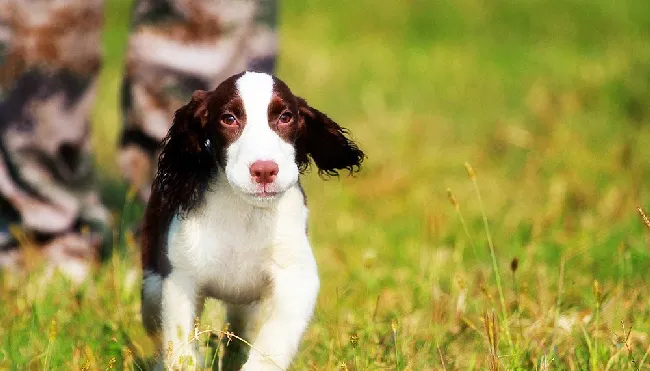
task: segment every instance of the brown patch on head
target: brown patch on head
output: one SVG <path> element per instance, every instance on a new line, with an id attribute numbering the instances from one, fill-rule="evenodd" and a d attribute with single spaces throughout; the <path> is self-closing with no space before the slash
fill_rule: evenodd
<path id="1" fill-rule="evenodd" d="M 247 119 L 242 100 L 238 94 L 236 82 L 244 73 L 240 73 L 225 80 L 212 91 L 207 93 L 206 102 L 206 119 L 205 130 L 209 132 L 213 141 L 214 149 L 223 152 L 225 148 L 236 140 L 241 134 L 246 124 Z M 235 122 L 229 122 L 233 117 Z"/>
<path id="2" fill-rule="evenodd" d="M 276 77 L 273 77 L 274 84 L 273 89 L 273 94 L 268 109 L 268 113 L 269 125 L 281 138 L 290 143 L 294 143 L 299 135 L 302 128 L 298 107 L 298 101 L 296 97 L 285 83 Z"/>

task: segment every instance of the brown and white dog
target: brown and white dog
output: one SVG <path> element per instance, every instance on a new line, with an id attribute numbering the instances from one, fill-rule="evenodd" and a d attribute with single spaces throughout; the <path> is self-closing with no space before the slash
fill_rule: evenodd
<path id="1" fill-rule="evenodd" d="M 319 287 L 317 268 L 307 236 L 307 206 L 298 176 L 309 167 L 310 157 L 323 175 L 337 175 L 338 170 L 357 171 L 365 155 L 347 136 L 347 130 L 293 94 L 284 82 L 269 74 L 245 72 L 226 79 L 212 92 L 196 91 L 190 102 L 176 112 L 173 124 L 164 140 L 158 168 L 145 214 L 142 232 L 142 259 L 144 274 L 142 293 L 142 314 L 144 326 L 162 349 L 171 346 L 170 356 L 165 356 L 165 365 L 172 368 L 182 366 L 181 362 L 200 363 L 196 341 L 191 341 L 195 323 L 206 297 L 213 297 L 224 302 L 232 332 L 253 344 L 242 371 L 287 369 L 298 348 L 301 337 L 313 313 Z"/>

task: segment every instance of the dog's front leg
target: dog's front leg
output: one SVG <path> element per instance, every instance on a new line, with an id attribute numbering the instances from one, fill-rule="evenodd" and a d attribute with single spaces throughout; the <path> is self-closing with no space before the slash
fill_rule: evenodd
<path id="1" fill-rule="evenodd" d="M 244 365 L 241 371 L 272 371 L 286 370 L 297 350 L 302 336 L 312 316 L 319 288 L 319 282 L 316 265 L 310 249 L 306 249 L 301 257 L 291 256 L 291 264 L 283 264 L 283 259 L 277 259 L 271 271 L 272 275 L 272 288 L 259 304 L 259 309 L 252 320 L 259 326 L 250 350 L 248 360 Z"/>
<path id="2" fill-rule="evenodd" d="M 165 365 L 170 369 L 194 369 L 200 361 L 197 350 L 198 346 L 197 341 L 193 339 L 197 297 L 196 289 L 193 279 L 177 272 L 173 272 L 163 281 L 162 296 L 163 356 Z"/>

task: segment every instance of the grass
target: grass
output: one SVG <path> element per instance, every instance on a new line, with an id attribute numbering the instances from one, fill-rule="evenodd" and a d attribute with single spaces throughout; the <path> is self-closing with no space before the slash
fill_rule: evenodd
<path id="1" fill-rule="evenodd" d="M 650 227 L 641 214 L 650 211 L 650 8 L 637 1 L 526 1 L 504 0 L 378 1 L 370 7 L 359 2 L 282 0 L 279 76 L 310 102 L 350 129 L 370 157 L 359 177 L 323 182 L 313 173 L 304 178 L 311 212 L 310 233 L 323 284 L 314 318 L 293 366 L 293 370 L 564 369 L 650 369 L 650 281 L 646 278 L 650 259 Z M 140 324 L 138 248 L 123 228 L 118 239 L 119 251 L 86 283 L 77 289 L 60 277 L 46 278 L 35 269 L 26 280 L 4 274 L 0 295 L 0 369 L 140 369 L 153 350 Z M 115 144 L 119 131 L 118 90 L 129 5 L 126 0 L 107 0 L 106 62 L 93 118 L 96 150 L 105 197 L 117 216 L 136 220 L 141 207 L 125 201 L 125 190 L 116 179 Z M 223 325 L 218 305 L 209 303 L 200 328 L 221 329 Z M 468 179 L 464 162 L 472 163 L 476 177 Z M 450 205 L 446 189 L 451 191 L 456 204 Z"/>

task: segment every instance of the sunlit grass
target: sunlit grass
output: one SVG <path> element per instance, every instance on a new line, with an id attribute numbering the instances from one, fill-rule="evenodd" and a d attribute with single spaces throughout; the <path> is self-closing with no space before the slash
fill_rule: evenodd
<path id="1" fill-rule="evenodd" d="M 650 329 L 647 269 L 650 263 L 650 232 L 643 218 L 650 208 L 650 11 L 642 2 L 493 1 L 381 1 L 370 6 L 361 2 L 282 1 L 280 75 L 295 92 L 351 130 L 369 157 L 360 176 L 324 182 L 313 173 L 305 177 L 311 219 L 309 228 L 322 282 L 317 311 L 292 369 L 426 370 L 445 369 L 650 369 Z M 100 267 L 94 279 L 77 289 L 60 277 L 46 278 L 36 271 L 26 280 L 4 275 L 0 291 L 0 368 L 101 369 L 143 368 L 153 351 L 139 321 L 138 247 L 127 232 L 117 239 L 122 252 Z M 97 160 L 111 184 L 116 181 L 115 148 L 120 123 L 117 109 L 127 1 L 108 1 L 110 33 L 105 36 L 107 61 L 93 118 Z M 223 329 L 220 308 L 210 303 L 200 325 L 216 332 Z M 105 195 L 133 220 L 139 210 L 138 205 L 121 207 L 125 190 L 110 186 Z M 480 186 L 480 202 L 463 163 L 471 162 Z M 450 205 L 446 189 L 452 189 L 456 205 Z M 498 269 L 501 291 L 493 276 Z"/>

